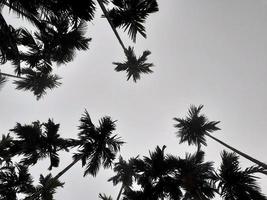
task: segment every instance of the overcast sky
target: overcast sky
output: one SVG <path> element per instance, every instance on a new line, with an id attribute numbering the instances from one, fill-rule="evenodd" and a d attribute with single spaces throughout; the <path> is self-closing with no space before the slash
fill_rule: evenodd
<path id="1" fill-rule="evenodd" d="M 185 117 L 190 104 L 198 105 L 204 104 L 203 112 L 212 120 L 218 120 L 222 122 L 218 126 L 223 130 L 215 132 L 214 136 L 260 160 L 266 163 L 267 99 L 267 0 L 158 0 L 160 12 L 150 16 L 146 24 L 148 39 L 138 38 L 134 48 L 139 56 L 143 50 L 149 49 L 152 53 L 148 60 L 155 64 L 153 75 L 144 75 L 138 83 L 126 82 L 126 74 L 115 72 L 112 62 L 122 62 L 125 56 L 119 44 L 105 19 L 99 17 L 102 13 L 99 9 L 93 22 L 88 23 L 88 35 L 93 39 L 90 45 L 90 50 L 77 53 L 75 61 L 65 66 L 61 66 L 55 71 L 63 78 L 61 87 L 48 93 L 43 99 L 37 101 L 31 93 L 15 90 L 13 85 L 9 82 L 0 92 L 0 103 L 1 107 L 0 125 L 2 134 L 6 134 L 10 128 L 13 128 L 16 122 L 27 123 L 37 120 L 43 122 L 52 117 L 56 123 L 60 123 L 60 133 L 64 137 L 76 137 L 80 117 L 86 108 L 96 124 L 101 117 L 107 115 L 118 121 L 116 133 L 127 142 L 123 147 L 120 153 L 125 158 L 138 155 L 148 155 L 149 150 L 154 150 L 156 146 L 167 145 L 166 152 L 178 155 L 183 157 L 186 152 L 193 152 L 195 147 L 190 148 L 186 145 L 179 145 L 175 132 L 173 117 Z M 80 162 L 60 179 L 66 182 L 65 188 L 57 190 L 56 200 L 68 200 L 79 199 L 86 200 L 97 199 L 98 193 L 105 193 L 115 198 L 119 190 L 119 186 L 115 188 L 106 180 L 113 175 L 111 170 L 101 170 L 96 179 L 89 176 L 82 178 L 83 171 Z M 206 152 L 206 160 L 215 161 L 216 168 L 220 163 L 220 153 L 224 148 L 214 141 L 207 139 L 208 147 L 204 148 Z M 30 171 L 38 178 L 40 173 L 47 174 L 48 162 L 44 161 Z M 62 153 L 62 159 L 59 168 L 52 171 L 54 175 L 71 161 L 71 155 Z M 267 177 L 262 176 L 260 182 L 264 194 L 267 194 Z M 120 32 L 126 45 L 133 45 L 126 35 Z M 252 162 L 240 159 L 243 167 L 251 166 Z M 1 66 L 2 72 L 10 70 L 10 65 Z"/>

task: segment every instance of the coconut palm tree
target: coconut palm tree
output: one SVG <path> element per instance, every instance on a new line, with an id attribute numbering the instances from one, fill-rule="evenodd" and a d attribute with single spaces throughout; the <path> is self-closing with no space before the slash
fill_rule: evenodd
<path id="1" fill-rule="evenodd" d="M 22 194 L 26 195 L 31 193 L 34 189 L 33 184 L 32 186 L 33 181 L 31 176 L 28 171 L 28 167 L 21 165 L 11 165 L 7 166 L 4 166 L 0 167 L 0 199 L 3 200 L 17 200 L 17 194 Z"/>
<path id="2" fill-rule="evenodd" d="M 108 12 L 106 9 L 104 4 L 102 0 L 97 0 L 114 33 L 120 44 L 125 54 L 127 61 L 123 63 L 116 62 L 112 63 L 116 65 L 115 71 L 126 71 L 127 75 L 127 81 L 132 77 L 134 82 L 140 79 L 140 74 L 144 73 L 146 74 L 154 72 L 149 68 L 154 65 L 151 63 L 145 63 L 147 56 L 152 53 L 149 51 L 144 51 L 142 55 L 137 59 L 132 47 L 126 48 L 116 29 L 116 25 L 118 26 L 122 25 L 126 27 L 126 30 L 130 25 L 129 33 L 131 37 L 135 40 L 137 32 L 138 31 L 142 33 L 145 37 L 145 30 L 142 24 L 144 20 L 149 13 L 156 12 L 158 9 L 157 4 L 155 0 L 150 0 L 142 1 L 133 1 L 116 0 L 112 1 L 114 5 L 118 6 L 122 6 L 120 10 L 115 9 Z M 144 13 L 140 14 L 140 12 L 135 12 L 142 7 Z M 121 18 L 120 25 L 115 21 Z M 119 12 L 124 12 L 128 14 L 119 14 Z M 109 17 L 111 13 L 114 13 L 113 17 Z M 132 9 L 133 7 L 137 7 L 140 6 L 137 10 L 137 8 Z M 130 17 L 129 14 L 134 14 Z M 143 28 L 139 29 L 141 25 Z M 144 18 L 143 14 L 146 13 Z M 131 1 L 133 4 L 131 6 Z M 128 11 L 123 11 L 125 9 Z"/>
<path id="3" fill-rule="evenodd" d="M 116 64 L 115 71 L 119 72 L 122 71 L 126 71 L 127 75 L 127 80 L 128 80 L 132 77 L 134 82 L 135 82 L 141 78 L 140 75 L 141 74 L 148 74 L 154 72 L 149 68 L 153 67 L 153 64 L 151 63 L 146 63 L 147 57 L 147 56 L 151 54 L 151 52 L 149 51 L 144 51 L 142 57 L 141 55 L 138 59 L 136 56 L 133 50 L 133 48 L 129 47 L 128 50 L 125 51 L 125 54 L 127 59 L 124 63 L 114 62 L 113 63 L 115 66 Z"/>
<path id="4" fill-rule="evenodd" d="M 112 2 L 115 7 L 108 11 L 108 15 L 110 19 L 115 27 L 124 28 L 124 31 L 128 30 L 128 33 L 131 38 L 135 43 L 136 41 L 136 37 L 137 33 L 139 33 L 144 37 L 146 37 L 145 28 L 143 24 L 149 14 L 159 11 L 158 6 L 156 0 L 138 0 L 134 1 L 128 0 L 112 0 Z"/>
<path id="5" fill-rule="evenodd" d="M 21 163 L 25 165 L 32 165 L 36 164 L 38 160 L 48 157 L 50 158 L 50 162 L 49 171 L 54 167 L 58 167 L 59 163 L 58 151 L 63 150 L 67 151 L 69 147 L 75 146 L 72 140 L 68 139 L 62 139 L 58 133 L 59 128 L 59 124 L 55 124 L 50 118 L 47 123 L 42 124 L 38 121 L 34 122 L 29 125 L 22 125 L 18 122 L 16 125 L 11 131 L 16 137 L 13 141 L 14 145 L 11 146 L 9 150 L 11 156 L 18 155 L 22 155 L 23 157 Z"/>
<path id="6" fill-rule="evenodd" d="M 81 123 L 79 127 L 80 131 L 78 135 L 79 139 L 78 144 L 78 151 L 73 157 L 74 161 L 55 176 L 54 178 L 58 179 L 74 165 L 79 161 L 81 161 L 83 166 L 85 166 L 84 176 L 91 174 L 92 176 L 96 176 L 98 172 L 101 165 L 105 168 L 111 167 L 112 163 L 115 158 L 117 153 L 120 149 L 120 146 L 124 143 L 121 139 L 112 133 L 115 131 L 115 121 L 111 121 L 113 120 L 109 117 L 104 117 L 99 120 L 99 126 L 95 126 L 92 122 L 90 116 L 86 110 L 80 120 Z"/>
<path id="7" fill-rule="evenodd" d="M 80 120 L 81 123 L 79 127 L 80 133 L 78 134 L 79 140 L 74 140 L 69 141 L 69 145 L 73 145 L 78 146 L 78 152 L 74 156 L 74 161 L 52 178 L 55 182 L 56 181 L 73 166 L 79 161 L 81 161 L 83 166 L 85 166 L 84 176 L 90 174 L 95 177 L 101 165 L 105 168 L 111 167 L 112 163 L 115 158 L 117 153 L 120 149 L 120 147 L 124 142 L 120 138 L 113 134 L 113 132 L 115 129 L 115 121 L 112 121 L 110 117 L 104 117 L 99 120 L 99 126 L 95 126 L 92 122 L 87 110 L 83 115 Z M 45 154 L 48 150 L 41 152 L 42 148 L 39 147 L 40 143 L 40 138 L 41 132 L 40 128 L 40 124 L 38 121 L 30 125 L 22 127 L 20 124 L 16 126 L 14 130 L 22 139 L 22 145 L 23 143 L 25 148 L 23 152 L 27 156 L 25 161 L 33 162 L 37 161 L 37 154 L 43 157 L 47 155 Z M 47 124 L 46 128 L 48 133 L 49 130 L 54 133 L 53 136 L 57 132 L 58 126 L 51 124 Z M 40 196 L 42 190 L 37 190 L 27 198 L 29 200 L 34 200 Z M 52 149 L 57 147 L 52 146 L 56 140 L 52 140 L 55 136 L 51 138 L 52 144 L 47 141 Z M 29 129 L 27 136 L 23 134 L 27 131 L 20 131 L 24 129 Z M 33 144 L 37 146 L 32 148 Z M 64 147 L 65 141 L 64 141 L 63 146 L 59 147 Z M 54 161 L 52 158 L 50 162 Z M 48 155 L 50 156 L 54 153 L 53 153 Z"/>
<path id="8" fill-rule="evenodd" d="M 133 160 L 135 159 L 130 159 L 127 163 L 120 155 L 119 160 L 115 165 L 113 169 L 117 174 L 109 179 L 108 180 L 108 181 L 112 181 L 114 185 L 117 185 L 120 181 L 122 184 L 119 193 L 116 199 L 119 200 L 123 190 L 128 189 L 132 186 L 133 182 L 133 177 L 134 179 L 135 173 L 133 164 Z"/>
<path id="9" fill-rule="evenodd" d="M 150 152 L 149 158 L 145 156 L 143 160 L 137 158 L 133 160 L 133 164 L 136 175 L 135 176 L 137 183 L 141 186 L 141 190 L 134 190 L 130 188 L 124 191 L 124 195 L 123 199 L 150 199 L 154 200 L 168 198 L 172 200 L 180 200 L 182 196 L 182 192 L 180 188 L 180 181 L 176 178 L 174 173 L 176 165 L 173 165 L 173 160 L 169 160 L 167 155 L 166 157 L 164 152 L 166 145 L 161 148 L 157 146 L 154 152 Z"/>
<path id="10" fill-rule="evenodd" d="M 257 177 L 254 174 L 262 171 L 263 169 L 260 167 L 255 167 L 255 166 L 247 168 L 244 170 L 242 170 L 239 164 L 238 157 L 235 153 L 230 153 L 223 151 L 221 155 L 222 159 L 222 163 L 219 169 L 219 173 L 217 174 L 218 182 L 218 187 L 220 191 L 221 195 L 224 200 L 266 200 L 267 198 L 264 194 L 261 193 L 260 188 L 257 183 L 256 180 Z"/>
<path id="11" fill-rule="evenodd" d="M 54 198 L 53 197 L 58 187 L 63 187 L 64 183 L 60 182 L 58 179 L 54 179 L 51 174 L 49 174 L 46 176 L 40 175 L 39 182 L 40 184 L 34 188 L 34 189 L 29 196 L 26 197 L 25 200 L 54 200 Z M 37 194 L 39 195 L 36 195 Z"/>
<path id="12" fill-rule="evenodd" d="M 26 18 L 33 22 L 37 29 L 37 31 L 33 34 L 28 31 L 24 28 L 15 29 L 11 26 L 7 24 L 3 16 L 0 13 L 0 43 L 0 62 L 3 64 L 10 60 L 15 67 L 15 75 L 0 73 L 2 78 L 8 76 L 19 80 L 13 82 L 17 85 L 16 89 L 25 90 L 30 90 L 37 96 L 37 100 L 45 94 L 47 89 L 57 88 L 60 85 L 58 76 L 52 74 L 52 63 L 62 64 L 72 61 L 76 50 L 87 50 L 89 42 L 92 39 L 84 36 L 86 27 L 84 19 L 79 17 L 82 17 L 88 20 L 92 18 L 92 12 L 85 15 L 85 11 L 94 11 L 94 4 L 91 0 L 89 5 L 80 10 L 82 14 L 78 14 L 77 9 L 72 2 L 60 1 L 55 2 L 53 1 L 39 1 L 41 2 L 31 1 L 27 2 L 2 0 L 0 3 L 0 7 L 7 6 L 21 16 Z M 28 67 L 21 69 L 20 63 L 22 62 Z M 74 17 L 75 12 L 75 20 L 69 19 Z M 20 46 L 21 51 L 17 51 Z M 1 78 L 1 83 L 3 83 L 3 79 Z M 86 8 L 90 8 L 91 9 L 83 10 Z M 61 4 L 59 8 L 57 4 Z"/>
<path id="13" fill-rule="evenodd" d="M 43 73 L 42 71 L 38 70 L 34 70 L 30 68 L 25 68 L 23 69 L 22 70 L 22 74 L 26 76 L 24 77 L 14 81 L 14 84 L 16 84 L 16 89 L 21 90 L 27 91 L 28 90 L 33 92 L 37 99 L 38 100 L 46 94 L 46 90 L 55 88 L 61 85 L 62 84 L 58 81 L 62 78 L 54 74 L 48 73 Z"/>
<path id="14" fill-rule="evenodd" d="M 215 179 L 213 166 L 213 162 L 204 162 L 204 151 L 198 151 L 192 155 L 187 153 L 185 159 L 177 158 L 170 156 L 169 158 L 173 163 L 177 162 L 176 166 L 175 177 L 182 182 L 180 182 L 181 187 L 185 192 L 183 196 L 183 200 L 208 200 L 213 198 L 216 191 L 217 191 L 214 183 Z"/>
<path id="15" fill-rule="evenodd" d="M 174 125 L 178 130 L 177 135 L 180 139 L 180 143 L 187 142 L 188 142 L 189 145 L 193 144 L 198 146 L 198 150 L 200 149 L 201 145 L 207 145 L 206 143 L 206 139 L 205 137 L 207 136 L 213 139 L 228 148 L 240 155 L 260 166 L 266 169 L 267 169 L 267 165 L 265 163 L 261 162 L 242 152 L 236 149 L 216 138 L 209 133 L 211 133 L 215 131 L 220 130 L 216 125 L 220 122 L 218 121 L 209 121 L 205 115 L 201 114 L 200 113 L 200 112 L 203 107 L 203 104 L 198 107 L 192 105 L 189 110 L 188 115 L 186 118 L 174 118 L 174 120 L 178 123 Z M 262 172 L 265 173 L 267 172 Z"/>

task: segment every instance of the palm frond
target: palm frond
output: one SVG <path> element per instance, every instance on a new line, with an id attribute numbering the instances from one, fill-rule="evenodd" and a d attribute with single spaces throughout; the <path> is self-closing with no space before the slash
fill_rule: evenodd
<path id="1" fill-rule="evenodd" d="M 90 174 L 96 176 L 102 164 L 105 169 L 111 167 L 112 163 L 116 156 L 116 154 L 120 149 L 120 147 L 123 143 L 120 138 L 115 135 L 113 135 L 113 131 L 115 131 L 115 122 L 109 117 L 104 117 L 99 120 L 99 125 L 95 126 L 92 122 L 89 114 L 85 109 L 85 112 L 82 116 L 80 120 L 81 123 L 79 127 L 80 131 L 78 135 L 79 139 L 79 152 L 73 157 L 77 158 L 81 157 L 82 165 L 85 166 L 84 176 Z"/>
<path id="2" fill-rule="evenodd" d="M 54 179 L 51 174 L 49 174 L 46 176 L 40 175 L 39 181 L 40 185 L 36 186 L 34 191 L 29 196 L 24 199 L 26 200 L 54 200 L 54 195 L 58 187 L 63 187 L 64 183 L 59 181 L 58 179 Z"/>
<path id="3" fill-rule="evenodd" d="M 16 39 L 16 31 L 10 24 L 9 26 L 0 12 L 0 44 L 1 42 L 0 49 L 0 63 L 4 64 L 7 61 L 11 61 L 15 68 L 15 73 L 18 75 L 20 75 L 21 71 L 20 62 L 20 55 L 17 44 Z"/>
<path id="4" fill-rule="evenodd" d="M 126 71 L 127 75 L 127 80 L 128 80 L 132 77 L 134 82 L 135 82 L 141 78 L 141 74 L 148 74 L 154 72 L 149 68 L 153 67 L 153 64 L 151 63 L 145 63 L 147 59 L 147 56 L 151 54 L 150 51 L 144 51 L 142 55 L 138 59 L 136 56 L 134 52 L 132 47 L 129 47 L 127 51 L 125 51 L 125 54 L 127 59 L 128 60 L 123 63 L 113 62 L 114 65 L 116 65 L 115 70 L 115 71 L 119 72 L 122 71 Z"/>
<path id="5" fill-rule="evenodd" d="M 7 78 L 4 76 L 0 74 L 0 90 L 2 88 L 7 81 Z"/>
<path id="6" fill-rule="evenodd" d="M 128 30 L 128 34 L 133 41 L 136 42 L 136 37 L 137 33 L 139 33 L 144 37 L 146 37 L 145 29 L 144 25 L 145 21 L 149 14 L 153 13 L 158 11 L 158 5 L 156 0 L 137 0 L 133 1 L 127 0 L 113 0 L 112 2 L 115 7 L 109 11 L 108 10 L 108 14 L 113 23 L 115 27 L 120 27 L 124 29 L 124 32 Z"/>
<path id="7" fill-rule="evenodd" d="M 267 198 L 264 194 L 261 193 L 261 190 L 256 181 L 257 177 L 253 174 L 261 171 L 260 167 L 250 167 L 242 170 L 239 164 L 239 157 L 234 153 L 230 153 L 223 151 L 221 155 L 222 159 L 222 163 L 219 170 L 219 174 L 217 174 L 218 187 L 221 193 L 223 198 L 228 199 L 237 199 L 260 200 L 266 200 Z"/>
<path id="8" fill-rule="evenodd" d="M 32 92 L 37 97 L 37 101 L 38 100 L 46 94 L 46 90 L 48 89 L 52 89 L 57 87 L 62 84 L 59 81 L 61 78 L 56 75 L 55 75 L 48 73 L 44 73 L 40 71 L 36 71 L 30 68 L 24 68 L 26 69 L 22 69 L 22 74 L 26 76 L 24 79 L 14 81 L 14 84 L 17 84 L 16 89 L 23 90 L 27 91 L 28 90 Z"/>
<path id="9" fill-rule="evenodd" d="M 198 145 L 199 148 L 201 144 L 206 146 L 206 142 L 205 135 L 207 133 L 211 133 L 217 130 L 221 130 L 216 125 L 220 122 L 218 121 L 209 121 L 205 115 L 201 114 L 200 113 L 200 112 L 203 107 L 203 105 L 201 105 L 197 107 L 192 105 L 189 110 L 188 112 L 188 116 L 185 118 L 174 118 L 174 120 L 178 123 L 173 126 L 178 129 L 177 135 L 180 139 L 180 143 L 187 142 L 190 146 L 191 144 Z"/>
<path id="10" fill-rule="evenodd" d="M 112 200 L 112 197 L 110 196 L 105 195 L 107 194 L 102 194 L 100 193 L 98 197 L 103 200 Z"/>

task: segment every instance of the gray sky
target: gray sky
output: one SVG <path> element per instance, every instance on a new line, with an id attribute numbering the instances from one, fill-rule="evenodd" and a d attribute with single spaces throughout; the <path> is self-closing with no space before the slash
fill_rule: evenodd
<path id="1" fill-rule="evenodd" d="M 0 125 L 2 134 L 7 133 L 9 129 L 14 127 L 16 122 L 29 123 L 35 120 L 47 121 L 48 117 L 61 124 L 60 133 L 65 137 L 77 137 L 79 120 L 86 107 L 95 123 L 103 116 L 108 115 L 117 120 L 117 134 L 127 142 L 122 148 L 121 155 L 125 158 L 138 155 L 148 155 L 149 150 L 154 150 L 157 145 L 167 145 L 166 152 L 182 156 L 187 152 L 193 152 L 194 147 L 190 148 L 186 145 L 179 145 L 175 133 L 173 117 L 184 117 L 190 104 L 204 104 L 203 112 L 207 115 L 210 120 L 221 120 L 219 127 L 223 130 L 214 133 L 218 138 L 266 163 L 267 97 L 266 91 L 267 85 L 267 0 L 158 0 L 160 12 L 150 16 L 146 24 L 148 39 L 138 38 L 135 48 L 138 55 L 148 48 L 152 53 L 148 60 L 155 64 L 153 75 L 145 75 L 138 83 L 127 82 L 125 73 L 116 73 L 111 62 L 124 60 L 123 52 L 105 19 L 100 18 L 101 12 L 99 8 L 95 20 L 88 24 L 88 35 L 93 38 L 89 51 L 77 53 L 75 61 L 65 66 L 61 66 L 56 70 L 59 75 L 63 77 L 63 83 L 61 87 L 48 93 L 43 99 L 37 102 L 31 93 L 14 90 L 14 86 L 9 82 L 0 92 L 0 102 L 1 108 Z M 111 195 L 115 198 L 119 190 L 119 186 L 115 188 L 106 180 L 114 174 L 109 170 L 101 170 L 96 179 L 89 176 L 82 178 L 83 170 L 79 164 L 69 171 L 62 179 L 66 183 L 64 189 L 59 189 L 56 195 L 56 200 L 67 200 L 80 199 L 84 200 L 97 199 L 99 192 Z M 225 148 L 211 140 L 207 138 L 206 159 L 215 161 L 215 166 L 220 165 L 220 152 Z M 39 165 L 32 168 L 32 172 L 37 178 L 41 172 L 47 174 L 48 162 L 44 161 Z M 55 174 L 71 161 L 71 156 L 63 153 L 60 167 L 51 173 Z M 263 193 L 267 194 L 267 178 L 262 176 L 260 181 Z M 127 45 L 133 45 L 125 33 L 122 37 Z M 253 164 L 241 158 L 242 166 L 247 167 Z M 8 71 L 10 65 L 4 65 L 1 69 Z"/>

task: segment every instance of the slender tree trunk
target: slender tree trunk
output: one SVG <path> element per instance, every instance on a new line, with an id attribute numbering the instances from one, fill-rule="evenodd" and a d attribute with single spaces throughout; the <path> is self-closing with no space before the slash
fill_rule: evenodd
<path id="1" fill-rule="evenodd" d="M 22 77 L 9 74 L 3 73 L 0 71 L 0 75 L 8 77 L 10 77 L 14 78 L 21 79 L 25 80 L 27 78 Z"/>
<path id="2" fill-rule="evenodd" d="M 124 184 L 122 184 L 122 185 L 119 192 L 116 200 L 119 200 L 121 195 L 124 188 Z"/>
<path id="3" fill-rule="evenodd" d="M 267 169 L 267 165 L 264 163 L 259 161 L 244 153 L 234 148 L 218 139 L 214 137 L 208 133 L 204 134 L 218 142 L 224 146 L 230 149 L 236 153 L 244 157 L 254 163 L 265 169 Z M 267 172 L 263 173 L 267 175 Z"/>
<path id="4" fill-rule="evenodd" d="M 105 7 L 102 1 L 103 0 L 97 0 L 99 5 L 100 5 L 101 9 L 102 10 L 110 25 L 118 40 L 124 51 L 124 52 L 127 51 L 127 50 L 120 37 L 114 25 L 111 20 Z"/>
<path id="5" fill-rule="evenodd" d="M 61 171 L 55 176 L 52 178 L 57 180 L 58 179 L 65 173 L 80 160 L 81 160 L 82 156 L 81 154 L 80 156 L 79 156 L 71 163 Z M 35 200 L 35 198 L 43 191 L 41 190 L 40 190 L 36 192 L 31 196 L 26 198 L 29 198 L 26 200 Z"/>
<path id="6" fill-rule="evenodd" d="M 81 154 L 79 157 L 78 157 L 71 163 L 61 171 L 54 177 L 54 179 L 58 179 L 66 172 L 80 160 L 81 160 L 82 156 Z"/>

